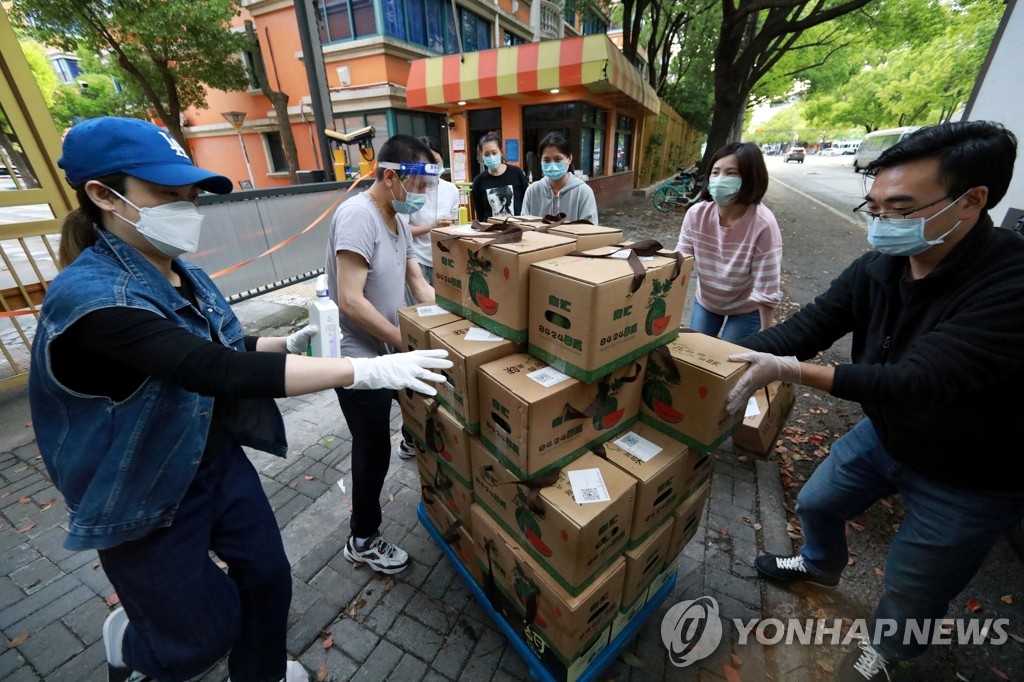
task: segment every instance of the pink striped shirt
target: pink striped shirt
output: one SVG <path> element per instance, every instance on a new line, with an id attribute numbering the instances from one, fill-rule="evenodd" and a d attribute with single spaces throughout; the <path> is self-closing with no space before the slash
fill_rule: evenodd
<path id="1" fill-rule="evenodd" d="M 703 201 L 688 208 L 683 221 L 677 249 L 681 253 L 694 256 L 698 281 L 696 299 L 708 311 L 721 315 L 737 315 L 757 310 L 759 305 L 777 307 L 781 300 L 780 282 L 781 276 L 782 242 L 778 224 L 772 212 L 762 204 L 751 204 L 739 221 L 730 227 L 723 227 L 720 223 L 716 204 L 712 201 Z"/>

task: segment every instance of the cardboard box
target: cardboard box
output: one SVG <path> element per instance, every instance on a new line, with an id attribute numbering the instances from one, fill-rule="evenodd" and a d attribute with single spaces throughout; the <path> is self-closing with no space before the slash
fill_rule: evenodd
<path id="1" fill-rule="evenodd" d="M 678 557 L 673 554 L 670 558 L 664 570 L 658 575 L 655 578 L 648 590 L 646 597 L 646 603 L 650 603 L 651 600 L 654 599 L 658 592 L 678 569 Z"/>
<path id="2" fill-rule="evenodd" d="M 424 504 L 429 510 L 431 506 L 438 503 L 454 517 L 470 528 L 470 509 L 473 499 L 471 483 L 463 482 L 454 471 L 432 454 L 424 452 L 417 452 L 416 457 Z"/>
<path id="3" fill-rule="evenodd" d="M 553 470 L 570 462 L 584 452 L 624 431 L 634 422 L 639 403 L 644 358 L 613 372 L 598 383 L 585 384 L 569 377 L 526 354 L 518 354 L 481 366 L 479 375 L 480 425 L 482 438 L 492 453 L 521 478 Z"/>
<path id="4" fill-rule="evenodd" d="M 397 391 L 402 418 L 402 426 L 411 437 L 415 446 L 421 451 L 427 451 L 426 436 L 426 426 L 429 416 L 437 407 L 437 403 L 434 399 L 409 389 Z"/>
<path id="5" fill-rule="evenodd" d="M 609 565 L 618 558 L 629 536 L 629 525 L 632 519 L 636 484 L 631 477 L 592 453 L 587 453 L 560 471 L 537 479 L 521 479 L 502 464 L 475 438 L 471 444 L 474 477 L 473 484 L 475 501 L 569 594 L 579 594 Z M 597 470 L 610 499 L 605 502 L 578 503 L 570 479 L 570 473 Z"/>
<path id="6" fill-rule="evenodd" d="M 624 603 L 632 603 L 639 597 L 643 596 L 658 574 L 662 572 L 668 559 L 675 519 L 669 518 L 650 534 L 646 540 L 638 546 L 625 552 L 626 568 L 622 599 Z"/>
<path id="7" fill-rule="evenodd" d="M 400 350 L 406 351 L 430 349 L 429 333 L 431 329 L 453 323 L 463 319 L 458 316 L 445 310 L 436 304 L 419 304 L 398 309 L 399 328 L 406 347 Z"/>
<path id="8" fill-rule="evenodd" d="M 792 385 L 787 383 L 773 382 L 764 389 L 757 391 L 752 398 L 756 401 L 758 413 L 744 419 L 737 431 L 732 435 L 734 445 L 764 455 L 771 451 L 794 405 L 795 397 Z"/>
<path id="9" fill-rule="evenodd" d="M 671 539 L 668 549 L 668 562 L 674 564 L 686 545 L 697 532 L 706 501 L 710 493 L 710 484 L 707 484 L 685 500 L 673 514 L 674 519 Z"/>
<path id="10" fill-rule="evenodd" d="M 583 382 L 592 382 L 677 337 L 693 260 L 686 256 L 680 263 L 674 255 L 669 257 L 659 255 L 639 259 L 647 274 L 634 293 L 634 272 L 625 258 L 564 256 L 534 263 L 530 275 L 529 353 Z M 613 246 L 589 251 L 593 255 L 629 254 Z"/>
<path id="11" fill-rule="evenodd" d="M 452 368 L 440 371 L 447 381 L 436 384 L 438 399 L 462 424 L 470 433 L 478 433 L 480 426 L 480 418 L 478 412 L 478 368 L 485 363 L 508 356 L 522 349 L 516 344 L 479 327 L 471 321 L 465 319 L 433 329 L 429 333 L 431 349 L 446 349 L 449 353 L 448 359 L 454 363 Z M 473 340 L 487 336 L 492 340 Z"/>
<path id="12" fill-rule="evenodd" d="M 448 509 L 428 491 L 424 495 L 424 507 L 428 518 L 440 535 L 442 539 L 452 550 L 458 559 L 467 569 L 478 584 L 482 584 L 483 574 L 475 554 L 475 547 L 470 529 L 467 525 L 450 513 Z"/>
<path id="13" fill-rule="evenodd" d="M 634 547 L 644 541 L 650 533 L 668 518 L 686 495 L 694 467 L 703 456 L 690 450 L 683 444 L 663 433 L 645 424 L 635 424 L 631 430 L 604 444 L 607 459 L 638 481 L 634 514 L 631 526 L 629 546 Z"/>
<path id="14" fill-rule="evenodd" d="M 648 592 L 644 591 L 630 604 L 621 606 L 619 611 L 612 623 L 610 635 L 611 640 L 614 640 L 639 613 L 647 603 Z"/>
<path id="15" fill-rule="evenodd" d="M 525 619 L 532 614 L 529 625 L 546 648 L 550 647 L 562 664 L 570 665 L 597 640 L 607 637 L 608 629 L 619 609 L 625 572 L 625 560 L 621 557 L 595 579 L 589 587 L 578 595 L 571 595 L 554 582 L 546 572 L 506 534 L 484 510 L 474 504 L 472 512 L 472 525 L 476 554 L 485 572 L 489 566 L 496 587 L 509 600 L 520 618 Z"/>
<path id="16" fill-rule="evenodd" d="M 618 244 L 624 240 L 622 230 L 618 229 L 589 224 L 562 224 L 554 227 L 538 228 L 549 233 L 574 238 L 576 242 L 576 251 L 585 251 Z"/>
<path id="17" fill-rule="evenodd" d="M 575 249 L 575 242 L 573 238 L 521 230 L 521 240 L 509 243 L 491 244 L 494 235 L 482 236 L 476 230 L 462 226 L 432 229 L 434 255 L 436 300 L 440 306 L 516 343 L 524 343 L 527 338 L 530 264 L 565 254 Z M 448 242 L 445 238 L 454 235 L 460 238 Z"/>
<path id="18" fill-rule="evenodd" d="M 683 442 L 702 453 L 709 453 L 722 444 L 738 427 L 743 417 L 742 410 L 731 416 L 726 411 L 727 395 L 739 380 L 748 364 L 728 361 L 730 355 L 747 352 L 744 348 L 704 334 L 690 332 L 681 334 L 666 346 L 671 361 L 662 358 L 664 351 L 655 351 L 649 355 L 643 390 L 640 420 Z"/>
<path id="19" fill-rule="evenodd" d="M 471 435 L 465 427 L 447 410 L 434 402 L 434 409 L 427 411 L 425 422 L 426 441 L 421 449 L 432 452 L 454 471 L 459 478 L 468 484 L 472 479 L 469 444 Z"/>

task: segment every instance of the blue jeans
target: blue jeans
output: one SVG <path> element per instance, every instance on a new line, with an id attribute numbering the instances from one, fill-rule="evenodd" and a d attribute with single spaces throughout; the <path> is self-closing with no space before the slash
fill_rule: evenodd
<path id="1" fill-rule="evenodd" d="M 904 641 L 907 620 L 943 619 L 950 601 L 966 587 L 1002 531 L 1014 523 L 1024 512 L 1024 496 L 1003 497 L 984 492 L 960 489 L 936 482 L 901 465 L 884 450 L 870 421 L 865 418 L 834 444 L 829 455 L 800 491 L 796 510 L 802 524 L 805 542 L 800 552 L 814 572 L 839 572 L 847 565 L 846 521 L 859 515 L 879 499 L 899 493 L 908 512 L 891 545 L 884 575 L 884 590 L 867 631 L 874 634 L 876 620 L 895 621 L 897 630 L 874 644 L 876 649 L 889 660 L 904 660 L 921 654 L 928 646 L 911 637 Z"/>
<path id="2" fill-rule="evenodd" d="M 181 504 L 171 526 L 156 531 L 146 537 L 98 552 L 104 571 L 114 587 L 130 621 L 123 640 L 123 656 L 128 667 L 163 682 L 176 682 L 197 676 L 229 652 L 229 671 L 232 682 L 278 682 L 285 676 L 287 620 L 292 590 L 290 567 L 275 517 L 255 470 L 241 448 L 236 445 L 200 467 Z M 226 574 L 208 557 L 211 549 L 230 567 Z"/>
<path id="3" fill-rule="evenodd" d="M 720 331 L 723 340 L 735 343 L 744 338 L 760 331 L 761 325 L 760 314 L 757 310 L 739 315 L 725 316 L 710 312 L 695 300 L 693 306 L 690 327 L 696 331 L 712 336 L 718 336 Z"/>

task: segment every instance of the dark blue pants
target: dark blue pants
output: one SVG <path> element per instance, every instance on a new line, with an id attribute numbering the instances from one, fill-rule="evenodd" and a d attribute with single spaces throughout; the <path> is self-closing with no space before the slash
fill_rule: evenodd
<path id="1" fill-rule="evenodd" d="M 390 389 L 357 390 L 340 388 L 336 390 L 340 406 L 352 436 L 351 465 L 352 489 L 352 513 L 350 519 L 351 534 L 355 537 L 366 538 L 379 531 L 382 520 L 380 497 L 390 464 L 391 456 L 391 404 L 396 394 Z"/>
<path id="2" fill-rule="evenodd" d="M 908 621 L 933 622 L 946 616 L 949 602 L 967 586 L 1002 531 L 1018 520 L 1024 510 L 1024 496 L 997 496 L 979 491 L 954 488 L 932 480 L 901 465 L 884 450 L 870 421 L 865 418 L 832 446 L 830 453 L 800 491 L 796 510 L 803 527 L 804 543 L 801 552 L 806 562 L 819 571 L 841 571 L 847 564 L 846 521 L 859 515 L 879 499 L 899 492 L 908 512 L 891 545 L 884 575 L 884 591 L 869 627 L 869 633 L 884 634 L 873 646 L 889 660 L 905 660 L 921 654 L 928 647 L 908 632 Z M 964 466 L 970 466 L 970 453 L 965 453 Z"/>
<path id="3" fill-rule="evenodd" d="M 285 675 L 287 618 L 291 597 L 291 574 L 278 526 L 256 471 L 240 447 L 234 445 L 220 456 L 201 465 L 170 526 L 141 539 L 98 552 L 104 569 L 131 621 L 124 636 L 123 653 L 127 667 L 164 682 L 186 680 L 200 674 L 230 652 L 229 671 L 232 682 L 279 682 Z M 212 549 L 230 568 L 226 575 L 208 555 Z"/>

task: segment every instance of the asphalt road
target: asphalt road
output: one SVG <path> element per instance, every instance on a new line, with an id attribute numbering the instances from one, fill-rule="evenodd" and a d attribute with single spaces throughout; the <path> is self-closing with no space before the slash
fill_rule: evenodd
<path id="1" fill-rule="evenodd" d="M 791 188 L 808 198 L 812 198 L 837 212 L 835 216 L 865 226 L 867 221 L 860 215 L 852 213 L 852 208 L 862 203 L 869 182 L 862 174 L 854 172 L 852 168 L 852 156 L 825 157 L 814 155 L 808 155 L 803 163 L 785 162 L 783 156 L 768 156 L 766 160 L 772 182 Z"/>

